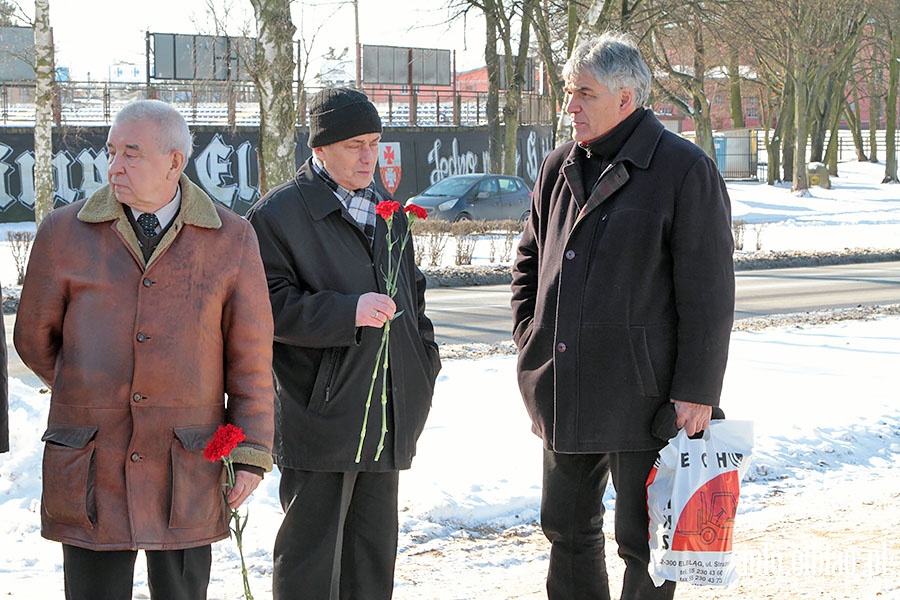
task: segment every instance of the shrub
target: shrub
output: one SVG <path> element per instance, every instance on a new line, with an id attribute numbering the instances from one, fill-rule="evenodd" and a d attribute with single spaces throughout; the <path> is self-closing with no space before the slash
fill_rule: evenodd
<path id="1" fill-rule="evenodd" d="M 427 256 L 429 266 L 437 266 L 441 264 L 443 254 L 450 235 L 450 222 L 434 220 L 417 220 L 412 225 L 412 232 L 414 239 L 416 260 L 421 266 Z"/>
<path id="2" fill-rule="evenodd" d="M 8 231 L 7 237 L 10 244 L 13 258 L 17 272 L 17 285 L 22 285 L 24 282 L 25 274 L 31 247 L 35 237 L 35 233 L 28 231 Z"/>
<path id="3" fill-rule="evenodd" d="M 732 221 L 732 226 L 735 248 L 737 251 L 743 250 L 744 242 L 744 235 L 746 226 L 746 222 L 743 220 Z"/>
<path id="4" fill-rule="evenodd" d="M 761 222 L 753 225 L 754 230 L 756 235 L 756 242 L 755 247 L 757 251 L 762 250 L 762 233 L 764 229 L 769 225 L 765 222 Z"/>
<path id="5" fill-rule="evenodd" d="M 476 243 L 478 239 L 485 229 L 485 222 L 465 220 L 452 223 L 450 227 L 450 231 L 456 241 L 456 249 L 455 264 L 459 266 L 464 265 L 471 265 Z"/>

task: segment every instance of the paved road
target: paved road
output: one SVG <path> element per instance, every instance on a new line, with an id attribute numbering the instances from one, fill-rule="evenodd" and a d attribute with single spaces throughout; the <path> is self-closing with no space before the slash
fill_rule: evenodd
<path id="1" fill-rule="evenodd" d="M 740 319 L 775 314 L 867 305 L 900 303 L 900 262 L 836 265 L 820 267 L 743 271 L 736 272 L 737 296 L 735 318 Z M 435 323 L 437 342 L 455 345 L 470 342 L 494 343 L 511 339 L 511 314 L 509 306 L 510 293 L 507 285 L 455 288 L 433 288 L 426 292 L 427 312 Z"/>
<path id="2" fill-rule="evenodd" d="M 863 305 L 900 303 L 900 262 L 749 271 L 736 272 L 737 298 L 735 317 L 739 319 L 774 314 Z M 511 339 L 511 314 L 509 306 L 510 293 L 508 285 L 452 288 L 433 288 L 426 291 L 427 311 L 435 323 L 438 343 L 459 344 L 474 342 L 495 343 Z M 4 315 L 10 359 L 9 365 L 10 375 L 21 378 L 30 385 L 39 386 L 40 382 L 19 360 L 12 343 L 12 332 L 16 315 Z"/>

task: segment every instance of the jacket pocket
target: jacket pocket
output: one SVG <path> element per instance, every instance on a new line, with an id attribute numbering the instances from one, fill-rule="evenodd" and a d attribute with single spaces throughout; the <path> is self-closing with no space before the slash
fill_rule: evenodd
<path id="1" fill-rule="evenodd" d="M 175 428 L 171 449 L 172 488 L 169 527 L 173 529 L 196 528 L 213 525 L 224 513 L 225 502 L 222 494 L 225 481 L 222 461 L 210 462 L 203 457 L 203 450 L 217 429 L 216 425 L 197 426 Z"/>
<path id="2" fill-rule="evenodd" d="M 658 396 L 657 374 L 652 359 L 645 328 L 637 326 L 611 325 L 591 325 L 582 327 L 580 338 L 579 388 L 586 397 L 600 397 L 605 402 L 619 403 Z"/>
<path id="3" fill-rule="evenodd" d="M 93 529 L 96 518 L 96 506 L 94 496 L 95 468 L 95 437 L 98 430 L 98 426 L 87 426 L 60 424 L 50 425 L 42 437 L 42 441 L 46 442 L 42 467 L 43 486 L 42 503 L 42 510 L 49 519 L 55 522 L 89 529 Z"/>
<path id="4" fill-rule="evenodd" d="M 335 375 L 339 364 L 343 349 L 341 348 L 329 348 L 324 351 L 322 359 L 319 366 L 313 387 L 308 408 L 311 412 L 322 414 L 327 407 L 334 382 Z"/>
<path id="5" fill-rule="evenodd" d="M 659 389 L 657 383 L 657 378 L 651 357 L 645 328 L 641 327 L 634 327 L 630 329 L 631 345 L 642 389 L 644 395 L 650 397 L 655 397 L 659 396 Z"/>

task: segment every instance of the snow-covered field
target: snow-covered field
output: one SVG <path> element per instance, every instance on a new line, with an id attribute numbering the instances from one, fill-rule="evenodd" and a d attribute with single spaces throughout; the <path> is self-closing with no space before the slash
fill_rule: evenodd
<path id="1" fill-rule="evenodd" d="M 734 333 L 722 402 L 729 418 L 753 420 L 757 442 L 742 494 L 734 541 L 742 582 L 725 589 L 680 586 L 678 598 L 758 600 L 764 598 L 900 598 L 900 424 L 900 317 L 881 317 L 871 320 Z M 401 534 L 395 590 L 397 600 L 495 600 L 541 597 L 549 550 L 538 526 L 541 471 L 541 443 L 533 436 L 517 392 L 514 356 L 491 356 L 487 358 L 446 360 L 436 388 L 433 408 L 413 469 L 401 476 Z M 756 242 L 751 225 L 758 222 L 763 250 L 835 250 L 847 247 L 900 248 L 900 186 L 882 185 L 883 165 L 844 163 L 831 191 L 815 188 L 808 198 L 756 183 L 729 183 L 735 218 L 746 220 L 750 250 Z M 63 597 L 60 545 L 41 539 L 39 531 L 41 435 L 46 423 L 49 396 L 37 390 L 35 378 L 24 375 L 11 379 L 11 452 L 0 456 L 0 597 L 26 600 Z M 255 598 L 271 598 L 271 550 L 282 513 L 277 500 L 278 475 L 268 476 L 249 502 L 250 523 L 244 535 Z M 233 542 L 216 543 L 210 599 L 240 599 L 240 566 Z M 0 278 L 8 286 L 16 273 L 5 244 L 0 249 Z M 610 535 L 608 549 L 614 598 L 621 567 Z M 148 598 L 146 574 L 139 559 L 134 598 Z M 610 488 L 604 497 L 611 512 L 614 491 Z M 7 231 L 28 228 L 25 224 L 3 226 Z"/>

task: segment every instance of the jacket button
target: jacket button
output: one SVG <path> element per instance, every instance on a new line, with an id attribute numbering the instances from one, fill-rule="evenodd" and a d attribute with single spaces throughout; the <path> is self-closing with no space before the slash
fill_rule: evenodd
<path id="1" fill-rule="evenodd" d="M 561 342 L 557 344 L 557 351 L 561 353 L 566 352 L 567 348 L 566 344 L 562 342 Z"/>
<path id="2" fill-rule="evenodd" d="M 152 286 L 154 282 L 150 279 L 145 277 L 142 281 L 143 286 L 148 288 Z"/>
<path id="3" fill-rule="evenodd" d="M 141 342 L 145 342 L 149 338 L 143 333 L 138 333 L 136 336 L 137 341 L 143 343 Z"/>
<path id="4" fill-rule="evenodd" d="M 130 457 L 131 462 L 138 462 L 142 460 L 142 458 L 140 454 L 136 452 L 133 452 Z"/>
<path id="5" fill-rule="evenodd" d="M 568 250 L 565 254 L 565 258 L 569 260 L 570 260 L 574 259 L 576 255 L 575 251 L 571 250 Z"/>
<path id="6" fill-rule="evenodd" d="M 136 392 L 136 393 L 133 394 L 133 401 L 136 402 L 140 402 L 143 398 L 141 394 Z"/>

